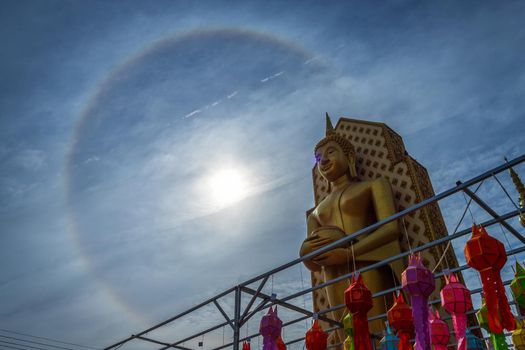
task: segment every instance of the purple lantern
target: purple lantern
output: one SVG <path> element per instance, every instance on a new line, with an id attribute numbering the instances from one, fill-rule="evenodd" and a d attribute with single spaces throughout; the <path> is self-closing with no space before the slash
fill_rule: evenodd
<path id="1" fill-rule="evenodd" d="M 409 257 L 409 265 L 402 274 L 402 285 L 404 290 L 410 295 L 416 333 L 416 350 L 431 350 L 431 344 L 429 332 L 428 298 L 435 288 L 435 282 L 433 273 L 423 265 L 419 254 L 411 254 Z"/>
<path id="2" fill-rule="evenodd" d="M 262 317 L 260 325 L 260 333 L 263 337 L 263 350 L 279 350 L 277 343 L 277 340 L 281 333 L 282 325 L 282 321 L 278 318 L 277 313 L 277 307 L 274 311 L 271 305 L 268 314 Z"/>

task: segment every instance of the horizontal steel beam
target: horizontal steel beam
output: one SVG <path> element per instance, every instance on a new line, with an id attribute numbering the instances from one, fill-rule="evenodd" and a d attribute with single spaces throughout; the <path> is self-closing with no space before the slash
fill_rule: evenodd
<path id="1" fill-rule="evenodd" d="M 525 154 L 524 154 L 510 161 L 492 169 L 482 174 L 468 180 L 463 183 L 424 200 L 385 219 L 364 228 L 352 234 L 338 240 L 304 256 L 293 260 L 289 262 L 241 283 L 244 287 L 265 277 L 279 272 L 287 268 L 326 252 L 338 247 L 355 239 L 362 235 L 375 231 L 380 227 L 388 223 L 396 220 L 422 208 L 428 205 L 438 201 L 463 190 L 477 183 L 520 163 L 525 161 Z"/>
<path id="2" fill-rule="evenodd" d="M 436 246 L 465 235 L 471 232 L 470 228 L 456 233 L 456 234 L 446 236 L 414 248 L 412 249 L 412 253 L 415 253 Z M 290 300 L 316 290 L 322 288 L 349 278 L 354 274 L 352 272 L 326 282 L 317 285 L 293 294 L 281 299 L 281 300 L 286 301 Z M 388 258 L 381 261 L 364 267 L 355 271 L 360 273 L 377 268 L 395 261 L 402 258 L 409 256 L 411 252 L 407 251 Z M 491 219 L 481 224 L 487 227 L 506 219 L 519 215 L 519 211 L 516 210 L 502 216 L 498 219 Z"/>
<path id="3" fill-rule="evenodd" d="M 171 347 L 182 350 L 193 350 L 191 349 L 186 347 L 180 346 L 170 346 L 170 344 L 146 337 L 142 336 L 137 336 L 136 339 L 138 339 L 149 342 L 161 345 L 165 345 L 166 346 Z"/>
<path id="4" fill-rule="evenodd" d="M 185 342 L 203 335 L 218 329 L 227 325 L 228 325 L 228 322 L 223 322 L 223 323 L 213 326 L 202 331 L 192 335 L 185 338 L 166 345 L 165 347 L 158 349 L 161 350 L 165 350 L 169 348 L 176 347 L 177 345 Z"/>
<path id="5" fill-rule="evenodd" d="M 162 322 L 103 349 L 104 350 L 110 350 L 127 342 L 142 336 L 150 332 L 168 324 L 190 313 L 235 291 L 236 288 L 245 287 L 251 284 L 281 271 L 290 267 L 340 246 L 363 235 L 374 231 L 383 225 L 396 220 L 433 203 L 437 202 L 460 191 L 463 191 L 469 187 L 492 176 L 518 164 L 525 161 L 525 154 L 524 154 L 504 164 L 494 168 L 482 174 L 472 178 L 456 186 L 424 200 L 387 218 L 321 248 L 316 251 L 305 255 L 248 280 L 217 295 Z M 283 302 L 305 294 L 334 283 L 336 283 L 352 275 L 348 274 L 337 279 L 331 280 L 329 284 L 325 283 L 281 299 Z M 413 249 L 413 253 L 434 246 L 461 236 L 457 234 L 450 236 L 444 237 L 425 245 Z M 359 270 L 362 272 L 370 270 L 404 257 L 408 255 L 408 252 L 368 266 Z M 519 214 L 517 210 L 515 214 L 502 216 L 498 219 L 487 221 L 492 224 Z M 462 232 L 462 235 L 467 234 L 468 232 Z M 167 344 L 171 347 L 176 344 Z M 188 338 L 191 340 L 194 336 Z"/>
<path id="6" fill-rule="evenodd" d="M 272 304 L 277 304 L 294 311 L 301 313 L 310 317 L 312 317 L 314 313 L 311 311 L 304 309 L 292 304 L 282 301 L 281 299 L 275 298 L 272 302 Z M 337 326 L 342 327 L 342 323 L 324 316 L 320 316 L 319 319 L 333 325 Z M 246 287 L 241 287 L 243 291 L 250 294 L 255 295 L 256 291 Z M 259 293 L 262 298 L 269 300 L 272 298 L 264 293 Z"/>
<path id="7" fill-rule="evenodd" d="M 102 350 L 109 350 L 113 348 L 121 345 L 140 336 L 142 336 L 152 331 L 170 323 L 192 312 L 197 310 L 202 307 L 234 291 L 236 287 L 233 287 L 221 293 L 220 293 L 215 296 L 204 301 L 170 318 L 147 329 L 109 346 Z"/>
<path id="8" fill-rule="evenodd" d="M 490 215 L 494 218 L 497 219 L 501 216 L 481 199 L 478 195 L 466 187 L 463 191 L 476 203 Z M 513 227 L 504 220 L 499 223 L 505 228 L 520 241 L 525 244 L 525 237 L 522 235 Z M 461 183 L 459 180 L 458 182 L 460 185 Z"/>

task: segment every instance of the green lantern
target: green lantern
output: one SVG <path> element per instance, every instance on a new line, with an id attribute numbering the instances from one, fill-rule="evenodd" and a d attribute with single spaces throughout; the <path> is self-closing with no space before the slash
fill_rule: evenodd
<path id="1" fill-rule="evenodd" d="M 353 333 L 353 322 L 352 315 L 351 313 L 347 313 L 345 317 L 343 319 L 343 326 L 344 330 L 347 335 L 347 337 L 344 342 L 344 349 L 347 350 L 354 350 Z"/>
<path id="2" fill-rule="evenodd" d="M 503 333 L 497 334 L 491 333 L 488 324 L 488 310 L 484 299 L 482 299 L 482 305 L 480 309 L 476 314 L 476 317 L 480 326 L 488 332 L 490 336 L 491 341 L 495 350 L 508 350 L 508 345 L 506 342 L 506 338 Z"/>
<path id="3" fill-rule="evenodd" d="M 516 261 L 516 267 L 515 276 L 510 285 L 511 290 L 515 300 L 517 304 L 521 307 L 525 307 L 525 269 Z"/>
<path id="4" fill-rule="evenodd" d="M 351 337 L 353 336 L 353 322 L 352 315 L 351 313 L 347 313 L 345 317 L 343 319 L 343 327 L 346 334 Z"/>

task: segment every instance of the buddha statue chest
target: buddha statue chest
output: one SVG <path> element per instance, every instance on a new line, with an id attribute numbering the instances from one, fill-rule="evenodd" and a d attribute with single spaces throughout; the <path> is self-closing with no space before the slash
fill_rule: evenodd
<path id="1" fill-rule="evenodd" d="M 376 220 L 374 213 L 374 207 L 371 182 L 359 182 L 333 191 L 316 207 L 314 214 L 320 226 L 337 226 L 344 230 L 346 234 L 350 234 L 369 225 Z"/>

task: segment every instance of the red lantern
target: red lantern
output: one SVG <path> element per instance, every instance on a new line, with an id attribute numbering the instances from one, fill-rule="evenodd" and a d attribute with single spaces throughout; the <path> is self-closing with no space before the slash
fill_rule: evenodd
<path id="1" fill-rule="evenodd" d="M 458 350 L 466 350 L 467 342 L 466 343 L 467 311 L 472 310 L 472 301 L 470 291 L 462 284 L 458 280 L 456 274 L 451 274 L 449 277 L 445 276 L 446 282 L 446 286 L 440 291 L 442 305 L 445 309 L 452 317 L 452 321 L 458 346 Z"/>
<path id="2" fill-rule="evenodd" d="M 243 342 L 242 350 L 251 350 L 250 342 L 246 341 Z"/>
<path id="3" fill-rule="evenodd" d="M 278 350 L 286 350 L 286 346 L 281 336 L 282 335 L 279 335 L 276 341 L 276 343 Z"/>
<path id="4" fill-rule="evenodd" d="M 315 320 L 310 330 L 307 331 L 305 341 L 306 348 L 309 350 L 327 350 L 327 344 L 328 334 L 319 327 L 318 320 Z"/>
<path id="5" fill-rule="evenodd" d="M 510 331 L 514 330 L 516 326 L 515 320 L 511 312 L 503 284 L 501 279 L 500 272 L 507 260 L 507 255 L 503 243 L 488 234 L 482 225 L 473 225 L 472 230 L 472 237 L 466 244 L 464 251 L 468 265 L 479 271 L 482 282 L 483 291 L 488 311 L 488 322 L 491 333 L 499 334 L 503 333 L 504 328 Z"/>
<path id="6" fill-rule="evenodd" d="M 348 309 L 352 314 L 354 330 L 354 344 L 355 350 L 372 350 L 368 325 L 367 312 L 373 308 L 372 295 L 370 291 L 363 282 L 362 275 L 358 273 L 358 277 L 352 276 L 352 282 L 345 292 L 345 302 Z"/>
<path id="7" fill-rule="evenodd" d="M 447 350 L 447 345 L 449 341 L 450 337 L 450 332 L 447 323 L 440 319 L 440 315 L 438 309 L 434 312 L 431 307 L 429 311 L 430 332 L 432 344 L 434 345 L 434 350 Z"/>
<path id="8" fill-rule="evenodd" d="M 406 303 L 402 292 L 400 292 L 396 298 L 394 293 L 395 302 L 393 306 L 388 310 L 387 315 L 388 322 L 397 333 L 400 339 L 399 346 L 399 350 L 411 350 L 410 340 L 413 335 L 414 331 L 414 325 L 413 321 L 412 308 Z"/>

